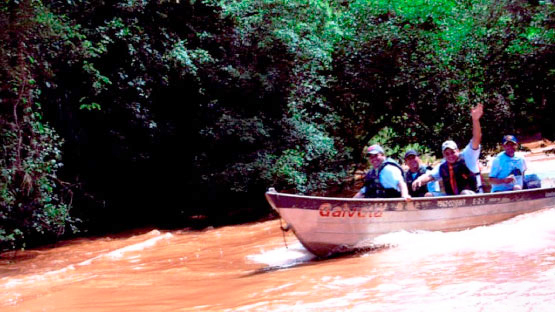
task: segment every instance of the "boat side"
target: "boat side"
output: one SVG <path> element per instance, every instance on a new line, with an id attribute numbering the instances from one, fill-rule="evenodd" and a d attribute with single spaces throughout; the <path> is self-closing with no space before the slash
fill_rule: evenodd
<path id="1" fill-rule="evenodd" d="M 520 214 L 555 207 L 555 187 L 528 190 L 459 196 L 450 196 L 426 198 L 417 198 L 407 201 L 403 199 L 368 199 L 321 197 L 286 194 L 270 190 L 265 194 L 269 203 L 291 227 L 303 245 L 314 254 L 324 257 L 330 254 L 370 246 L 374 237 L 387 233 L 404 230 L 409 231 L 423 230 L 434 231 L 455 231 L 498 222 L 508 219 Z"/>

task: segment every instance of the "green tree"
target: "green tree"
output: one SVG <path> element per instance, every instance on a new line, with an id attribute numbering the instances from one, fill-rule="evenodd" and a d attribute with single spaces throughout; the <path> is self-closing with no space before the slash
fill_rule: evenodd
<path id="1" fill-rule="evenodd" d="M 488 148 L 494 146 L 502 133 L 541 124 L 543 119 L 537 116 L 553 109 L 544 94 L 552 92 L 550 70 L 553 66 L 552 58 L 553 44 L 552 18 L 553 6 L 533 6 L 524 1 L 442 1 L 438 2 L 416 1 L 356 1 L 351 3 L 341 24 L 345 34 L 345 40 L 339 42 L 335 51 L 333 75 L 337 77 L 329 95 L 330 99 L 338 110 L 346 127 L 340 135 L 348 140 L 350 146 L 362 146 L 369 143 L 370 139 L 383 128 L 390 127 L 395 135 L 390 141 L 401 146 L 417 142 L 436 151 L 440 141 L 449 138 L 465 144 L 470 132 L 468 110 L 471 105 L 482 101 L 486 106 L 484 143 Z M 523 91 L 527 100 L 516 95 L 517 90 Z M 530 104 L 540 102 L 531 98 L 544 99 L 541 106 Z M 529 92 L 536 89 L 534 98 Z M 525 77 L 517 71 L 525 71 Z"/>
<path id="2" fill-rule="evenodd" d="M 232 166 L 222 172 L 225 176 L 232 177 L 230 181 L 239 181 L 238 190 L 246 190 L 249 185 L 259 192 L 263 191 L 263 187 L 272 185 L 280 189 L 294 189 L 298 192 L 312 193 L 325 191 L 329 186 L 338 184 L 349 168 L 350 151 L 339 139 L 330 133 L 339 121 L 333 107 L 328 106 L 323 91 L 327 86 L 334 42 L 341 38 L 335 7 L 326 1 L 251 1 L 229 2 L 224 5 L 224 12 L 233 18 L 236 24 L 233 47 L 236 54 L 242 57 L 234 68 L 244 74 L 240 80 L 257 81 L 255 85 L 260 85 L 256 93 L 264 98 L 254 99 L 252 109 L 245 113 L 263 115 L 258 138 L 264 143 L 253 142 L 251 146 L 252 151 L 243 155 L 241 170 L 235 171 Z M 248 115 L 241 114 L 234 116 L 235 121 L 228 123 L 228 128 L 243 124 L 238 120 L 248 120 Z M 249 183 L 235 177 L 249 177 Z M 236 102 L 231 104 L 234 108 L 238 107 Z"/>
<path id="3" fill-rule="evenodd" d="M 60 40 L 68 44 L 71 29 L 63 19 L 55 18 L 39 1 L 5 1 L 0 8 L 0 37 L 3 43 L 0 52 L 1 109 L 0 128 L 0 222 L 0 249 L 25 246 L 26 242 L 37 241 L 45 242 L 62 234 L 75 220 L 68 215 L 71 205 L 71 194 L 66 184 L 58 179 L 57 172 L 62 165 L 60 148 L 63 140 L 59 136 L 43 119 L 42 104 L 40 100 L 41 90 L 39 83 L 50 75 L 50 64 L 47 59 L 60 56 L 63 48 L 57 49 L 47 44 L 51 41 Z"/>
<path id="4" fill-rule="evenodd" d="M 82 219 L 85 231 L 114 231 L 148 224 L 181 226 L 185 223 L 206 220 L 201 225 L 236 222 L 259 217 L 270 212 L 261 195 L 268 187 L 308 194 L 328 194 L 345 181 L 357 164 L 365 166 L 362 148 L 372 143 L 383 143 L 391 155 L 400 156 L 408 146 L 439 155 L 438 144 L 449 137 L 464 145 L 470 134 L 469 107 L 478 102 L 485 103 L 484 146 L 493 149 L 501 133 L 518 131 L 539 131 L 553 136 L 554 30 L 553 5 L 514 0 L 366 1 L 295 0 L 199 1 L 34 1 L 6 1 L 1 8 L 1 67 L 2 215 L 1 241 L 10 242 L 41 232 L 58 233 L 72 224 L 72 217 Z M 61 180 L 72 182 L 70 194 Z"/>

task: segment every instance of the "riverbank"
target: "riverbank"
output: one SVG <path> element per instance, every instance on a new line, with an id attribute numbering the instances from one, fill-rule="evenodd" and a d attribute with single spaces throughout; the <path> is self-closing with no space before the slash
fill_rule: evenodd
<path id="1" fill-rule="evenodd" d="M 525 153 L 525 156 L 528 161 L 551 161 L 555 160 L 555 142 L 550 141 L 546 139 L 541 139 L 543 140 L 538 140 L 527 142 L 522 143 L 522 147 L 523 146 L 531 151 Z"/>
<path id="2" fill-rule="evenodd" d="M 522 143 L 523 146 L 529 150 L 523 154 L 527 161 L 528 169 L 527 173 L 537 173 L 542 179 L 542 187 L 555 187 L 555 143 L 546 139 L 541 140 L 536 140 Z"/>
<path id="3" fill-rule="evenodd" d="M 533 167 L 535 168 L 540 166 L 541 163 L 555 161 L 555 142 L 550 141 L 546 139 L 537 139 L 535 140 L 525 141 L 521 143 L 522 150 L 518 152 L 523 154 L 528 164 L 534 163 Z M 488 154 L 485 159 L 484 165 L 483 172 L 490 172 L 492 162 L 495 157 L 502 149 L 499 149 Z M 534 164 L 539 162 L 540 164 Z"/>

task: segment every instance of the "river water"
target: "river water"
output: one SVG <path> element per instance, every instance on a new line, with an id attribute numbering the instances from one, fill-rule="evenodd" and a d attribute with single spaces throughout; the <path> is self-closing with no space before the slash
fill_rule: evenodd
<path id="1" fill-rule="evenodd" d="M 529 311 L 553 311 L 555 304 L 555 209 L 547 209 L 538 212 L 522 215 L 498 224 L 457 232 L 401 232 L 384 235 L 376 239 L 387 248 L 324 260 L 316 259 L 300 245 L 292 233 L 281 233 L 279 220 L 205 230 L 200 232 L 151 230 L 118 236 L 69 240 L 47 248 L 5 253 L 0 256 L 0 311 L 265 311 Z"/>

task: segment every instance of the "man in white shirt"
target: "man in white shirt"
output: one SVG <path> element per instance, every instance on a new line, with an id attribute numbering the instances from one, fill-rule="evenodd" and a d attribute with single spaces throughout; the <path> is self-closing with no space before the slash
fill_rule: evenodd
<path id="1" fill-rule="evenodd" d="M 442 179 L 446 194 L 449 195 L 459 195 L 474 194 L 478 192 L 477 179 L 479 175 L 479 166 L 478 161 L 480 153 L 481 133 L 480 119 L 483 114 L 483 107 L 481 103 L 471 109 L 472 122 L 473 126 L 473 137 L 466 147 L 460 152 L 457 145 L 454 141 L 450 140 L 445 141 L 442 145 L 442 151 L 444 158 L 441 164 L 435 167 L 432 171 L 417 178 L 412 184 L 413 189 L 416 189 L 428 182 L 435 181 Z"/>

